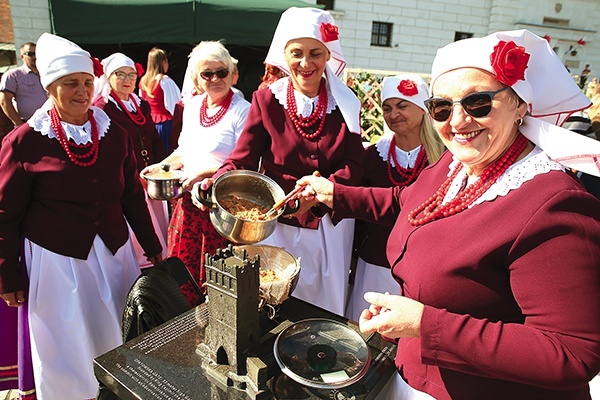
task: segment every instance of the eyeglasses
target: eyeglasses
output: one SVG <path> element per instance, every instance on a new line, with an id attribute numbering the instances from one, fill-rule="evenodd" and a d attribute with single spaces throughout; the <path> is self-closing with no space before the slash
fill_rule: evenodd
<path id="1" fill-rule="evenodd" d="M 30 52 L 23 52 L 22 55 L 26 55 L 30 57 L 35 57 L 36 55 L 37 54 L 33 51 L 28 51 Z"/>
<path id="2" fill-rule="evenodd" d="M 466 113 L 473 117 L 478 118 L 484 117 L 490 113 L 492 109 L 492 101 L 496 94 L 508 89 L 508 85 L 496 91 L 484 91 L 471 93 L 459 100 L 454 101 L 442 98 L 432 98 L 425 100 L 425 105 L 433 119 L 439 122 L 444 122 L 451 116 L 454 104 L 460 103 Z"/>
<path id="3" fill-rule="evenodd" d="M 204 80 L 209 81 L 216 75 L 218 79 L 223 79 L 229 75 L 229 71 L 230 70 L 221 68 L 216 71 L 204 71 L 200 73 L 200 75 Z"/>
<path id="4" fill-rule="evenodd" d="M 128 74 L 124 72 L 120 71 L 114 73 L 118 80 L 125 80 L 126 76 L 127 77 L 132 81 L 133 81 L 137 80 L 138 76 L 138 74 L 136 73 L 130 73 Z"/>

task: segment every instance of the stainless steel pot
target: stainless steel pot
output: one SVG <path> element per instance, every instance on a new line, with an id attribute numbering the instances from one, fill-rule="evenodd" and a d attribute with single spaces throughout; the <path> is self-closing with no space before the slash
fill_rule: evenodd
<path id="1" fill-rule="evenodd" d="M 256 203 L 269 209 L 281 198 L 286 197 L 283 189 L 272 179 L 262 174 L 253 171 L 243 170 L 234 170 L 221 175 L 207 192 L 201 191 L 194 193 L 195 198 L 210 209 L 210 220 L 219 234 L 236 244 L 253 244 L 261 241 L 270 236 L 275 229 L 277 218 L 282 215 L 291 213 L 297 210 L 297 206 L 292 208 L 284 206 L 270 219 L 262 221 L 251 220 L 244 220 L 235 216 L 224 209 L 220 202 L 233 196 Z"/>
<path id="2" fill-rule="evenodd" d="M 179 180 L 179 174 L 174 171 L 170 171 L 177 176 L 173 178 L 161 178 L 160 175 L 150 176 L 142 173 L 141 177 L 147 181 L 147 191 L 150 198 L 158 200 L 169 200 L 181 197 L 185 192 Z"/>

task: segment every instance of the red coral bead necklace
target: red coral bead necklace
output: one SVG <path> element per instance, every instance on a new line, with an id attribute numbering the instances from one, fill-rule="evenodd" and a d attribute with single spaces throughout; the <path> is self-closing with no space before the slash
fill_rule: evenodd
<path id="1" fill-rule="evenodd" d="M 427 164 L 427 156 L 424 148 L 422 145 L 418 154 L 413 168 L 404 168 L 399 163 L 396 156 L 396 148 L 394 138 L 391 139 L 388 153 L 387 166 L 388 179 L 396 186 L 407 186 L 416 180 L 419 174 L 420 174 Z M 400 182 L 394 179 L 392 171 L 392 160 L 395 165 L 396 172 L 403 178 Z"/>
<path id="2" fill-rule="evenodd" d="M 506 152 L 497 160 L 486 168 L 477 181 L 469 185 L 453 199 L 446 203 L 442 204 L 445 196 L 451 184 L 463 166 L 459 161 L 455 167 L 451 174 L 431 197 L 409 213 L 408 218 L 408 222 L 414 226 L 420 226 L 434 220 L 450 216 L 458 213 L 464 210 L 487 191 L 492 184 L 516 161 L 519 156 L 526 148 L 528 141 L 520 132 L 517 137 Z M 421 217 L 417 218 L 421 213 Z"/>
<path id="3" fill-rule="evenodd" d="M 92 111 L 88 109 L 88 115 L 91 127 L 92 144 L 88 143 L 80 145 L 73 143 L 68 139 L 62 126 L 60 118 L 55 107 L 52 107 L 49 112 L 51 125 L 56 135 L 58 141 L 70 160 L 75 164 L 82 167 L 88 167 L 94 165 L 98 159 L 99 151 L 99 133 L 96 121 Z M 80 154 L 73 153 L 72 148 L 90 148 L 86 153 Z M 90 159 L 87 161 L 80 161 L 85 159 Z"/>
<path id="4" fill-rule="evenodd" d="M 140 107 L 130 93 L 129 98 L 132 103 L 133 103 L 137 113 L 134 114 L 127 108 L 114 90 L 111 90 L 110 96 L 116 101 L 119 106 L 132 121 L 136 124 L 140 126 L 144 125 L 146 123 L 146 119 L 142 112 Z"/>
<path id="5" fill-rule="evenodd" d="M 317 105 L 311 114 L 307 117 L 305 117 L 298 115 L 296 100 L 294 94 L 294 89 L 291 80 L 288 84 L 286 100 L 287 106 L 286 110 L 297 132 L 303 137 L 307 139 L 313 139 L 319 136 L 322 132 L 326 116 L 326 112 L 328 105 L 328 97 L 324 82 L 321 80 L 317 104 Z M 317 130 L 312 133 L 308 133 L 304 130 L 314 125 L 320 120 Z"/>
<path id="6" fill-rule="evenodd" d="M 200 123 L 202 127 L 209 127 L 213 126 L 219 122 L 223 117 L 226 113 L 232 101 L 233 95 L 234 95 L 233 91 L 229 88 L 229 92 L 220 107 L 216 114 L 212 116 L 208 116 L 207 111 L 208 108 L 207 99 L 208 96 L 205 96 L 202 102 L 200 109 Z"/>

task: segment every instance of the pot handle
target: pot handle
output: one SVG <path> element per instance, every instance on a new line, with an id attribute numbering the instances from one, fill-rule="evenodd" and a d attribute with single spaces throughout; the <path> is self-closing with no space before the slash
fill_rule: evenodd
<path id="1" fill-rule="evenodd" d="M 294 199 L 293 202 L 293 206 L 289 206 L 290 201 L 286 203 L 285 206 L 284 212 L 282 213 L 282 217 L 283 216 L 295 213 L 300 207 L 300 203 L 299 199 Z"/>
<path id="2" fill-rule="evenodd" d="M 191 194 L 195 197 L 193 198 L 205 206 L 212 209 L 212 208 L 216 208 L 217 204 L 208 199 L 210 198 L 208 197 L 212 197 L 212 186 L 206 191 L 200 190 L 200 185 L 197 185 L 197 187 L 196 191 Z"/>

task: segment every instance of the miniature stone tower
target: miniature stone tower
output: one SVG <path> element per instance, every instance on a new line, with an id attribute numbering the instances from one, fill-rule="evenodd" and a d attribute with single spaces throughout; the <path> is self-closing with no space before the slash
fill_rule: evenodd
<path id="1" fill-rule="evenodd" d="M 213 361 L 221 365 L 229 365 L 229 371 L 239 375 L 246 375 L 246 361 L 247 351 L 257 348 L 260 338 L 259 313 L 259 273 L 260 261 L 259 257 L 248 261 L 245 250 L 241 250 L 236 254 L 230 244 L 227 249 L 219 249 L 214 256 L 207 254 L 205 261 L 209 316 L 209 320 L 205 335 L 203 352 L 207 352 Z"/>

